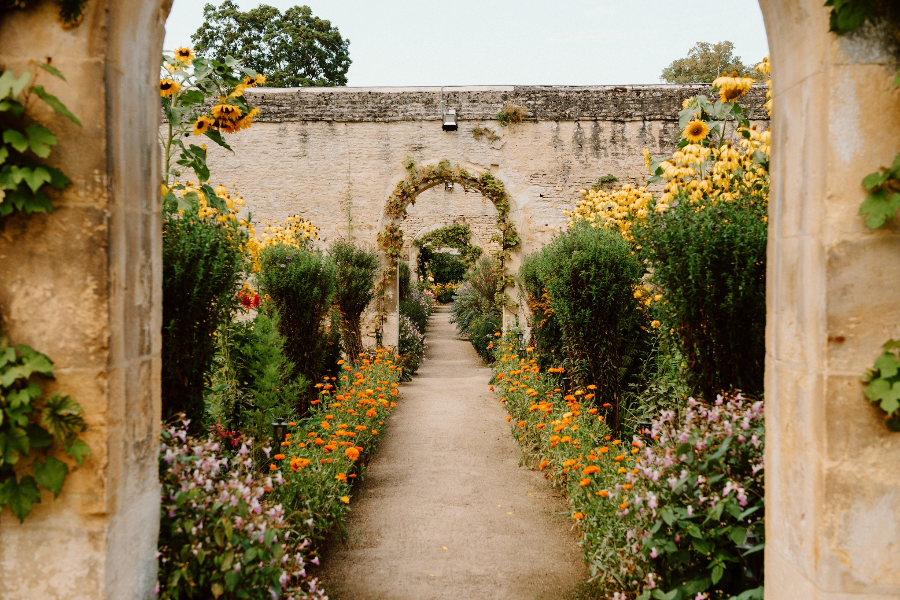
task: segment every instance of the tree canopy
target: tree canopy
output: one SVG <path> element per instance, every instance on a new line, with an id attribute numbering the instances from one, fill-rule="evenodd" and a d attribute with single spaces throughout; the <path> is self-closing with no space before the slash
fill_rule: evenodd
<path id="1" fill-rule="evenodd" d="M 243 65 L 266 76 L 266 85 L 271 87 L 338 86 L 347 84 L 347 72 L 351 63 L 348 49 L 349 43 L 329 21 L 314 16 L 309 6 L 297 6 L 287 9 L 283 14 L 275 7 L 263 4 L 244 13 L 232 0 L 226 0 L 218 7 L 210 3 L 204 6 L 204 22 L 192 37 L 198 55 L 223 61 L 229 55 L 242 61 Z"/>
<path id="2" fill-rule="evenodd" d="M 729 41 L 723 41 L 715 44 L 704 42 L 697 42 L 689 51 L 687 57 L 678 59 L 674 61 L 662 71 L 661 80 L 666 83 L 711 83 L 720 75 L 729 75 L 736 71 L 739 76 L 751 76 L 752 68 L 742 63 L 740 57 L 733 56 L 734 44 Z"/>

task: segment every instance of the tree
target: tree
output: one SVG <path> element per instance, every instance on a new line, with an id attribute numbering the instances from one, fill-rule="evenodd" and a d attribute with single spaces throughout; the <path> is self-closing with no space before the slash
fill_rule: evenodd
<path id="1" fill-rule="evenodd" d="M 329 21 L 313 16 L 309 6 L 295 6 L 282 13 L 275 7 L 263 4 L 246 12 L 241 11 L 232 0 L 225 0 L 220 7 L 210 4 L 204 5 L 204 23 L 191 37 L 198 55 L 223 60 L 229 55 L 243 61 L 243 65 L 266 76 L 266 85 L 275 87 L 322 86 L 338 86 L 347 84 L 346 74 L 351 63 L 348 51 L 349 41 L 342 38 L 339 31 Z"/>
<path id="2" fill-rule="evenodd" d="M 733 56 L 734 44 L 728 40 L 714 44 L 703 42 L 697 42 L 689 51 L 687 57 L 675 60 L 661 72 L 661 80 L 667 83 L 712 83 L 719 75 L 730 74 L 735 71 L 741 76 L 751 76 L 752 68 L 742 64 L 740 57 Z"/>

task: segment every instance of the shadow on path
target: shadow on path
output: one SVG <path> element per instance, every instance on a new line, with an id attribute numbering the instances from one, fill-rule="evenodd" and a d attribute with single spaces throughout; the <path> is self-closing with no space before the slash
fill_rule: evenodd
<path id="1" fill-rule="evenodd" d="M 565 504 L 537 472 L 518 467 L 519 449 L 508 433 L 507 414 L 488 387 L 491 370 L 483 365 L 470 343 L 457 337 L 447 307 L 439 307 L 429 321 L 427 358 L 412 382 L 404 385 L 377 452 L 353 501 L 347 542 L 334 544 L 327 552 L 324 565 L 324 586 L 330 597 L 341 600 L 506 599 L 513 600 L 564 598 L 588 577 Z"/>

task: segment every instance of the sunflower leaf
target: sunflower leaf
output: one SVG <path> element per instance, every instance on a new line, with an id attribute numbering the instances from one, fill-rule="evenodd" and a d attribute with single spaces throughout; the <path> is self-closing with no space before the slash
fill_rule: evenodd
<path id="1" fill-rule="evenodd" d="M 229 146 L 222 135 L 218 130 L 208 129 L 205 133 L 206 136 L 220 146 L 228 150 L 233 152 L 232 148 Z"/>

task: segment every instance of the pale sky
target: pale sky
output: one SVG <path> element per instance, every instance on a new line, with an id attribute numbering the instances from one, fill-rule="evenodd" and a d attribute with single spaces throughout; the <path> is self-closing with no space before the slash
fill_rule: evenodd
<path id="1" fill-rule="evenodd" d="M 315 16 L 330 20 L 350 42 L 349 50 L 352 63 L 348 75 L 349 86 L 558 85 L 659 84 L 661 70 L 675 59 L 685 56 L 696 41 L 717 42 L 730 39 L 735 45 L 735 53 L 747 64 L 755 64 L 768 53 L 766 35 L 758 0 L 444 0 L 305 0 L 236 0 L 243 11 L 265 3 L 284 9 L 299 4 L 309 4 Z M 190 37 L 202 23 L 202 8 L 210 0 L 175 0 L 167 25 L 166 50 L 190 44 Z"/>

